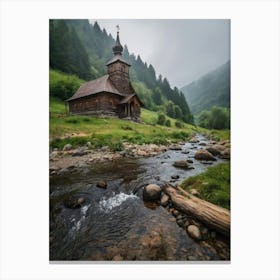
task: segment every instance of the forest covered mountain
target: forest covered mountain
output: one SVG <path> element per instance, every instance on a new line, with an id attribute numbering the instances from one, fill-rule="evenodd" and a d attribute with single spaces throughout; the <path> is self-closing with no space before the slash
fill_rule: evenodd
<path id="1" fill-rule="evenodd" d="M 106 62 L 110 60 L 113 56 L 112 47 L 115 43 L 114 38 L 104 29 L 102 30 L 96 21 L 93 25 L 87 20 L 50 20 L 50 68 L 56 70 L 75 75 L 79 78 L 85 80 L 90 80 L 95 79 L 106 74 Z M 193 123 L 193 116 L 184 95 L 177 87 L 171 88 L 168 80 L 160 75 L 156 75 L 156 71 L 152 65 L 142 61 L 141 57 L 129 52 L 128 47 L 124 45 L 123 57 L 131 64 L 130 77 L 134 88 L 146 108 L 155 111 L 162 111 L 172 118 L 176 118 L 188 123 Z M 71 97 L 64 94 L 61 99 Z"/>
<path id="2" fill-rule="evenodd" d="M 226 108 L 230 108 L 230 60 L 224 64 L 216 69 L 208 73 L 197 80 L 181 88 L 181 90 L 184 94 L 189 104 L 191 110 L 195 115 L 199 115 L 202 111 L 206 110 L 210 110 L 213 106 L 217 106 Z"/>

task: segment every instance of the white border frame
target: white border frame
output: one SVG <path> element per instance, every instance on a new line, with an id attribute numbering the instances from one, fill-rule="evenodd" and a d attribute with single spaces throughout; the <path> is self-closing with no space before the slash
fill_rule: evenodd
<path id="1" fill-rule="evenodd" d="M 219 279 L 279 279 L 279 155 L 279 1 L 119 1 L 1 1 L 1 112 L 1 182 L 0 205 L 1 209 L 0 278 L 5 279 L 125 279 Z M 48 18 L 93 18 L 231 18 L 231 23 L 232 125 L 232 237 L 231 263 L 224 265 L 201 264 L 145 265 L 132 265 L 94 264 L 90 265 L 74 264 L 61 265 L 49 264 L 48 255 L 48 112 Z"/>

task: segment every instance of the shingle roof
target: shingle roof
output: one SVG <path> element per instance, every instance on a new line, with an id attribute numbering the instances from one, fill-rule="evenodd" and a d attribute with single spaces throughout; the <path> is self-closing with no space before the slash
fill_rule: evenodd
<path id="1" fill-rule="evenodd" d="M 125 97 L 118 103 L 120 104 L 124 104 L 128 102 L 131 98 L 136 97 L 139 101 L 142 107 L 143 105 L 143 104 L 139 98 L 136 93 L 133 94 Z"/>
<path id="2" fill-rule="evenodd" d="M 97 79 L 82 84 L 75 94 L 70 98 L 67 101 L 73 100 L 101 92 L 108 92 L 116 94 L 121 96 L 125 96 L 125 95 L 120 93 L 109 79 L 109 75 L 105 75 Z"/>
<path id="3" fill-rule="evenodd" d="M 107 62 L 106 66 L 107 66 L 117 61 L 120 61 L 128 65 L 129 66 L 131 65 L 124 59 L 122 55 L 118 54 L 116 54 L 112 59 Z"/>

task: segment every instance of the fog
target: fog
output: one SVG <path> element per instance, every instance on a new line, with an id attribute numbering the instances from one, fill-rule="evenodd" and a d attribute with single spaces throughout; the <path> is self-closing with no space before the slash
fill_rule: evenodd
<path id="1" fill-rule="evenodd" d="M 120 38 L 122 45 L 127 45 L 130 53 L 139 54 L 143 61 L 153 65 L 158 75 L 161 74 L 168 79 L 172 86 L 181 87 L 189 83 L 226 62 L 230 59 L 230 20 L 224 19 L 190 19 L 144 20 L 131 19 L 127 20 L 106 20 L 102 19 L 97 21 L 102 29 L 105 28 L 115 39 L 116 35 L 116 25 L 120 25 Z M 95 23 L 94 19 L 89 22 Z"/>

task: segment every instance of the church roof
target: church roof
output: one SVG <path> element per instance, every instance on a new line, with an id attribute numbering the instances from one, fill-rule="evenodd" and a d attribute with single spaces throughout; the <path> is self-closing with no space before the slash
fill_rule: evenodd
<path id="1" fill-rule="evenodd" d="M 97 79 L 82 84 L 75 94 L 70 98 L 66 101 L 69 101 L 80 98 L 95 94 L 102 92 L 108 92 L 122 96 L 126 96 L 125 95 L 120 93 L 113 84 L 109 78 L 109 75 L 105 75 Z"/>
<path id="2" fill-rule="evenodd" d="M 124 63 L 128 65 L 129 66 L 131 65 L 123 58 L 121 54 L 116 54 L 112 59 L 107 62 L 106 66 L 107 66 L 115 62 L 119 61 Z"/>
<path id="3" fill-rule="evenodd" d="M 136 97 L 139 101 L 142 106 L 143 106 L 143 104 L 137 95 L 137 94 L 134 93 L 134 94 L 124 97 L 119 103 L 120 104 L 124 104 L 128 102 L 128 101 L 134 97 Z"/>

